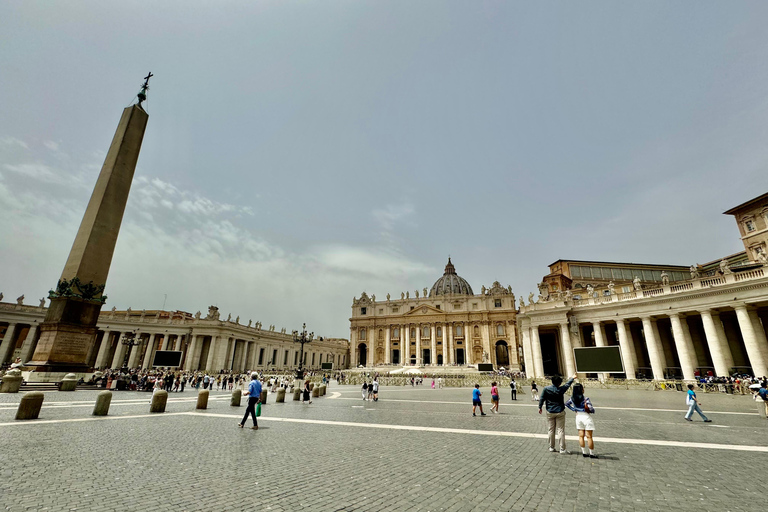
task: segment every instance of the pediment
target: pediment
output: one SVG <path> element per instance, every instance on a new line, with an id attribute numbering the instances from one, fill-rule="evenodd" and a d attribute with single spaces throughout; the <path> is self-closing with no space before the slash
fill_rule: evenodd
<path id="1" fill-rule="evenodd" d="M 439 314 L 445 314 L 444 311 L 433 306 L 427 305 L 420 305 L 409 311 L 402 316 L 421 316 Z"/>

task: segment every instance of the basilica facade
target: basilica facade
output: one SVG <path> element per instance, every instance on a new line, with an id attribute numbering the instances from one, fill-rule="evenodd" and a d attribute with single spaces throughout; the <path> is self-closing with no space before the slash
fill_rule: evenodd
<path id="1" fill-rule="evenodd" d="M 353 366 L 455 366 L 474 365 L 485 362 L 513 370 L 519 370 L 521 357 L 516 330 L 515 297 L 511 289 L 496 282 L 489 288 L 483 286 L 480 294 L 475 294 L 467 281 L 459 276 L 449 257 L 443 276 L 430 287 L 413 293 L 404 292 L 393 299 L 388 293 L 385 300 L 376 300 L 376 296 L 363 292 L 360 298 L 353 298 L 350 332 L 350 356 Z"/>

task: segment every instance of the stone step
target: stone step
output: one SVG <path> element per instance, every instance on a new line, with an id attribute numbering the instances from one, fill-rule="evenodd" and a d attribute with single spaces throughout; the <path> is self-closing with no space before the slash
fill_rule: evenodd
<path id="1" fill-rule="evenodd" d="M 54 391 L 58 390 L 58 383 L 54 382 L 23 382 L 21 386 L 20 391 L 24 392 L 35 391 Z"/>

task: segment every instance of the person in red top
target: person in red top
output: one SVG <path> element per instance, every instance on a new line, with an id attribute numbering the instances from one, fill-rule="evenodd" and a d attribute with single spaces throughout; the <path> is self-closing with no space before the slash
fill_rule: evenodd
<path id="1" fill-rule="evenodd" d="M 499 400 L 499 394 L 497 386 L 497 382 L 492 382 L 491 395 L 492 404 L 491 411 L 498 414 Z"/>

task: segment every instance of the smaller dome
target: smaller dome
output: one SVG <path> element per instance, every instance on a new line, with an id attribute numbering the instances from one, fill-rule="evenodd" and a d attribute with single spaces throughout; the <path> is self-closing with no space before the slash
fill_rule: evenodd
<path id="1" fill-rule="evenodd" d="M 449 256 L 448 262 L 445 268 L 444 275 L 435 282 L 430 290 L 429 297 L 452 294 L 461 295 L 474 295 L 471 287 L 466 280 L 457 275 L 457 274 Z"/>

